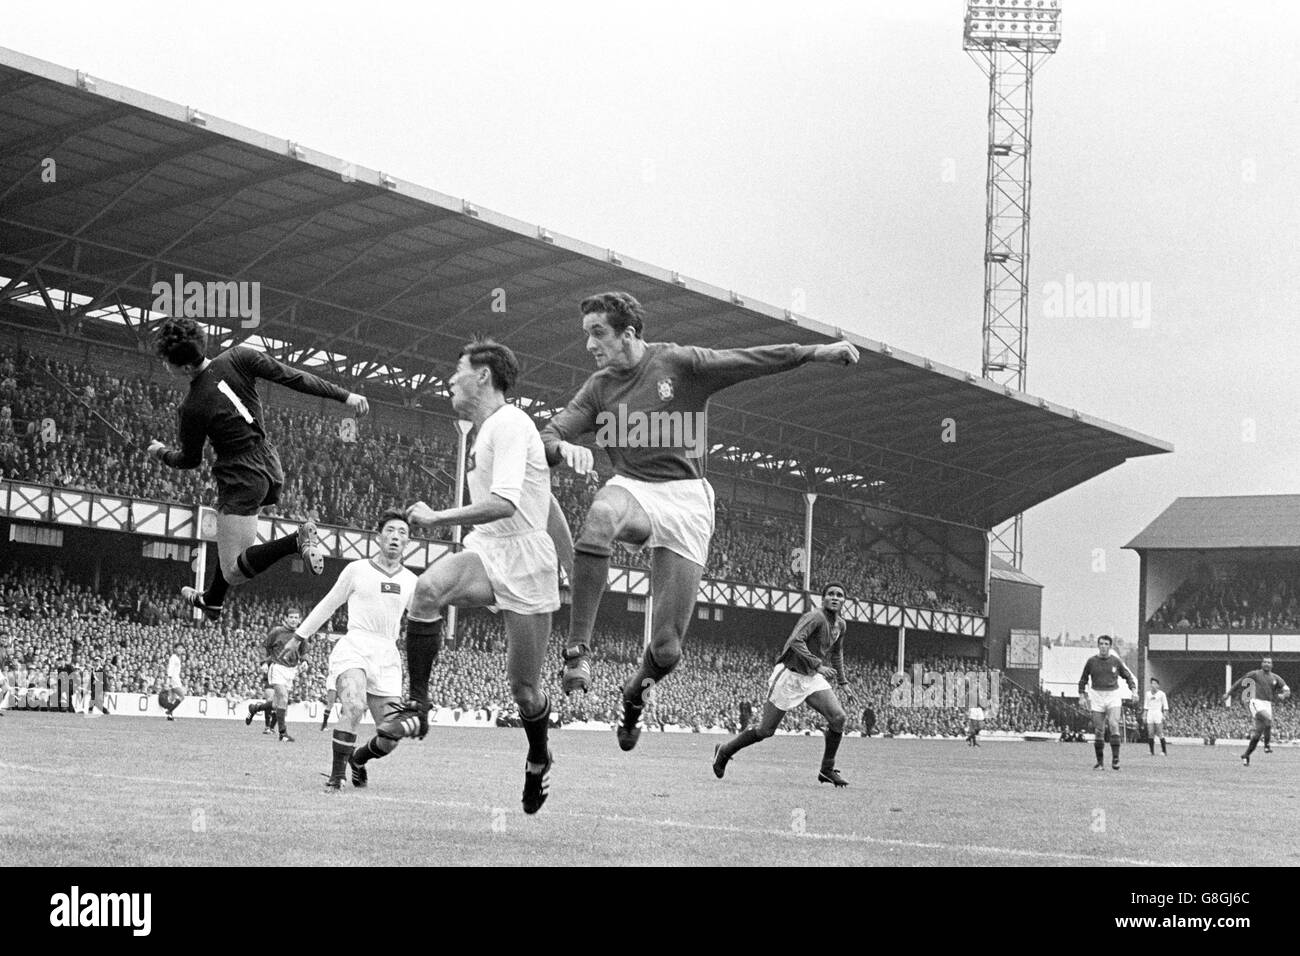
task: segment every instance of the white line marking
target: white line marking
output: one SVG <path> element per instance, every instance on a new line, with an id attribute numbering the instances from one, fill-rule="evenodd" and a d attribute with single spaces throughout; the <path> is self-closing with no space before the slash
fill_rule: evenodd
<path id="1" fill-rule="evenodd" d="M 908 849 L 934 850 L 1040 860 L 1055 860 L 1100 865 L 1126 865 L 1146 867 L 1181 867 L 1193 865 L 1171 860 L 1156 861 L 1093 854 L 1029 850 L 973 844 L 955 844 L 876 837 L 858 834 L 805 832 L 800 834 L 784 829 L 745 827 L 723 824 L 708 824 L 663 818 L 636 817 L 617 814 L 592 814 L 559 811 L 549 812 L 545 816 L 565 816 L 573 819 L 659 828 L 672 828 L 701 832 L 717 832 L 749 837 L 774 837 L 797 841 L 809 840 Z M 199 781 L 63 770 L 0 762 L 0 769 L 56 776 L 88 777 L 142 783 L 206 787 L 223 787 L 244 791 L 283 793 L 283 788 L 238 783 L 222 778 Z M 435 800 L 388 796 L 367 792 L 363 800 L 448 809 L 471 810 L 490 815 L 497 807 L 460 801 Z"/>

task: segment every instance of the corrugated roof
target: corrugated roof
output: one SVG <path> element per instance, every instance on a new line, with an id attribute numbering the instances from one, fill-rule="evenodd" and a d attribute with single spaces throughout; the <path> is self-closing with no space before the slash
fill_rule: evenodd
<path id="1" fill-rule="evenodd" d="M 1002 559 L 995 555 L 990 555 L 990 578 L 1035 586 L 1041 588 L 1042 584 Z"/>
<path id="2" fill-rule="evenodd" d="M 74 328 L 102 305 L 122 304 L 124 317 L 153 303 L 152 282 L 181 273 L 186 280 L 259 283 L 262 319 L 256 330 L 240 329 L 238 318 L 206 320 L 227 330 L 221 347 L 262 336 L 278 341 L 279 358 L 294 364 L 328 354 L 336 375 L 355 385 L 384 379 L 429 400 L 452 369 L 462 344 L 485 327 L 514 350 L 524 365 L 518 391 L 547 407 L 562 406 L 592 370 L 575 308 L 583 295 L 610 288 L 625 289 L 646 304 L 648 338 L 718 348 L 849 339 L 863 351 L 856 369 L 805 369 L 738 385 L 710 403 L 710 443 L 769 459 L 802 489 L 813 474 L 828 482 L 823 489 L 882 507 L 985 529 L 1135 457 L 1172 451 L 1167 443 L 744 296 L 497 213 L 473 203 L 97 78 L 0 47 L 0 271 L 11 279 L 0 302 L 54 288 L 88 297 L 66 320 Z M 57 181 L 41 182 L 43 158 L 57 159 Z M 945 419 L 958 423 L 957 442 L 940 440 Z"/>
<path id="3" fill-rule="evenodd" d="M 1135 550 L 1178 549 L 1210 550 L 1225 549 L 1300 548 L 1300 495 L 1261 495 L 1254 496 L 1180 497 L 1124 547 Z"/>

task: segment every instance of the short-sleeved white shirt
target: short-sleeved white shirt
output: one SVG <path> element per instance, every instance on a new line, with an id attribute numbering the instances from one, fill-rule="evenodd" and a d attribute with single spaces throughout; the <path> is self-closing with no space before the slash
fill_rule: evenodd
<path id="1" fill-rule="evenodd" d="M 513 516 L 475 526 L 474 534 L 490 536 L 513 536 L 524 532 L 546 529 L 550 505 L 550 473 L 539 431 L 526 413 L 513 405 L 503 405 L 489 416 L 480 427 L 473 446 L 467 478 L 472 503 L 481 503 L 494 494 L 512 503 L 516 509 Z"/>

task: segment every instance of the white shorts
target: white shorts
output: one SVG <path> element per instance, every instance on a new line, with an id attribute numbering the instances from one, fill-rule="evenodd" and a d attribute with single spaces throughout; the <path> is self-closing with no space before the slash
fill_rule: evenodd
<path id="1" fill-rule="evenodd" d="M 713 489 L 706 479 L 685 479 L 661 482 L 648 482 L 616 475 L 605 484 L 625 489 L 636 499 L 649 518 L 650 535 L 642 545 L 623 544 L 634 552 L 643 548 L 665 548 L 703 566 L 707 564 L 709 545 L 714 528 L 715 509 Z"/>
<path id="2" fill-rule="evenodd" d="M 1249 705 L 1252 717 L 1273 720 L 1273 715 L 1272 702 L 1253 698 L 1249 700 Z"/>
<path id="3" fill-rule="evenodd" d="M 832 689 L 825 677 L 820 674 L 804 675 L 790 670 L 786 665 L 778 664 L 774 669 L 769 680 L 768 701 L 782 711 L 789 711 L 802 704 L 808 696 L 819 691 Z"/>
<path id="4" fill-rule="evenodd" d="M 362 669 L 366 675 L 366 693 L 373 696 L 386 697 L 400 697 L 402 692 L 402 673 L 401 660 L 395 641 L 363 634 L 349 633 L 336 642 L 329 656 L 329 667 L 326 685 L 327 689 L 336 688 L 338 676 L 349 670 Z"/>
<path id="5" fill-rule="evenodd" d="M 1109 690 L 1099 690 L 1093 689 L 1089 690 L 1090 698 L 1090 708 L 1092 713 L 1101 713 L 1121 709 L 1123 699 L 1120 687 Z"/>
<path id="6" fill-rule="evenodd" d="M 267 680 L 268 686 L 282 686 L 288 689 L 293 686 L 296 676 L 296 667 L 288 667 L 275 663 L 268 665 L 268 675 Z"/>
<path id="7" fill-rule="evenodd" d="M 1157 726 L 1161 726 L 1163 723 L 1163 713 L 1154 713 L 1148 712 L 1145 716 L 1145 720 L 1148 725 Z"/>
<path id="8" fill-rule="evenodd" d="M 482 562 L 494 594 L 493 610 L 506 610 L 525 615 L 552 613 L 560 608 L 558 560 L 553 540 L 546 531 L 534 529 L 517 535 L 496 536 L 473 532 L 464 539 L 464 550 L 476 554 Z"/>

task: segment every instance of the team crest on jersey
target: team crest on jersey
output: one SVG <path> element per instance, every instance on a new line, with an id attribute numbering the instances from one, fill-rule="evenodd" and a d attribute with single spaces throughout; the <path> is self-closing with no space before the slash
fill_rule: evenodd
<path id="1" fill-rule="evenodd" d="M 390 594 L 401 594 L 401 586 L 399 582 L 381 582 L 381 593 Z"/>
<path id="2" fill-rule="evenodd" d="M 667 401 L 672 399 L 674 395 L 673 384 L 671 378 L 658 381 L 657 385 L 659 398 L 663 401 Z"/>

